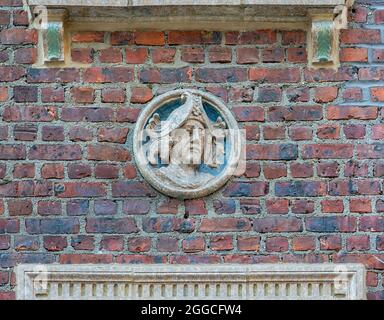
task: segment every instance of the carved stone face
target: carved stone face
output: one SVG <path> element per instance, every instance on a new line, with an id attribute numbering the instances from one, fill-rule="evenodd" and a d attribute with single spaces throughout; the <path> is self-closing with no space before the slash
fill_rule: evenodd
<path id="1" fill-rule="evenodd" d="M 240 159 L 240 152 L 242 144 L 238 127 L 235 119 L 223 103 L 215 97 L 208 93 L 190 89 L 192 90 L 176 90 L 160 96 L 149 103 L 138 119 L 134 134 L 134 149 L 137 166 L 145 179 L 153 186 L 161 192 L 171 196 L 186 199 L 201 197 L 209 194 L 215 191 L 223 185 L 237 169 Z"/>
<path id="2" fill-rule="evenodd" d="M 171 139 L 175 145 L 171 148 L 170 159 L 170 163 L 173 164 L 196 165 L 202 164 L 203 160 L 205 137 L 205 129 L 202 123 L 198 121 L 194 120 L 188 120 L 179 130 L 175 130 L 171 135 Z"/>

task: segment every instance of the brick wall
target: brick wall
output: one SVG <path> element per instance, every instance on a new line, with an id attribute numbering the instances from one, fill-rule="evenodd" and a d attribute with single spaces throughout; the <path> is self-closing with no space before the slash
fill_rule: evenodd
<path id="1" fill-rule="evenodd" d="M 12 268 L 19 263 L 250 263 L 277 262 L 362 262 L 369 269 L 367 280 L 370 299 L 384 299 L 384 216 L 383 178 L 384 174 L 384 113 L 384 6 L 381 0 L 358 0 L 350 17 L 350 29 L 343 31 L 341 37 L 341 68 L 337 71 L 307 69 L 305 32 L 299 31 L 264 30 L 251 32 L 87 32 L 71 34 L 73 67 L 64 69 L 39 69 L 32 66 L 37 58 L 37 32 L 27 29 L 27 17 L 19 0 L 0 0 L 0 184 L 0 299 L 14 298 L 15 277 Z M 181 201 L 164 197 L 146 184 L 136 169 L 132 154 L 132 134 L 136 118 L 144 106 L 155 96 L 176 88 L 197 88 L 211 92 L 224 100 L 247 133 L 247 169 L 245 175 L 229 182 L 223 189 L 204 199 Z"/>

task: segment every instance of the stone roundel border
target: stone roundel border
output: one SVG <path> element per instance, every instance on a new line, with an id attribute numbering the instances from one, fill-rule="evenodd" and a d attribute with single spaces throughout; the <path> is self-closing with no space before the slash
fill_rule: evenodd
<path id="1" fill-rule="evenodd" d="M 194 89 L 178 89 L 161 95 L 153 99 L 144 109 L 139 116 L 134 130 L 133 139 L 133 148 L 136 164 L 140 172 L 146 181 L 150 183 L 153 187 L 162 193 L 175 198 L 184 199 L 190 199 L 204 197 L 220 189 L 230 178 L 235 173 L 240 160 L 241 150 L 235 148 L 242 148 L 240 131 L 237 122 L 231 112 L 223 102 L 218 98 L 210 93 Z M 142 146 L 142 137 L 143 130 L 149 118 L 155 111 L 166 103 L 179 98 L 186 91 L 201 96 L 203 100 L 211 104 L 220 114 L 223 119 L 226 123 L 229 129 L 233 130 L 234 134 L 229 136 L 229 141 L 230 151 L 226 168 L 215 178 L 203 187 L 192 190 L 183 190 L 170 187 L 162 183 L 153 173 L 144 154 Z"/>

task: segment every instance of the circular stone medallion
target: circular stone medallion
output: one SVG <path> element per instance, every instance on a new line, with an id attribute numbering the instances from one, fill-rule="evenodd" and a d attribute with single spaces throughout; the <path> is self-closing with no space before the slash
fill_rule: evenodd
<path id="1" fill-rule="evenodd" d="M 221 188 L 236 171 L 240 160 L 242 145 L 241 135 L 236 121 L 229 110 L 218 98 L 208 93 L 192 89 L 190 90 L 176 90 L 162 95 L 151 101 L 139 116 L 134 132 L 133 148 L 137 166 L 146 181 L 159 191 L 169 196 L 184 199 L 203 197 Z"/>

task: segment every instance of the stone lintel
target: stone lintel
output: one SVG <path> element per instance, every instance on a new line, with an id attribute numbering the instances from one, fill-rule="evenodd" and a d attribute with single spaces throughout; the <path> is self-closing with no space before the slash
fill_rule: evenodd
<path id="1" fill-rule="evenodd" d="M 143 265 L 122 264 L 98 265 L 29 265 L 19 265 L 15 268 L 17 284 L 17 299 L 22 300 L 74 300 L 137 300 L 141 299 L 148 300 L 204 300 L 208 299 L 217 300 L 320 300 L 357 300 L 366 299 L 365 268 L 360 264 L 333 264 L 329 263 L 315 264 L 257 264 L 253 265 L 241 264 L 213 265 L 169 265 L 163 264 Z"/>

